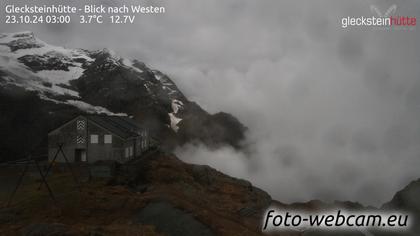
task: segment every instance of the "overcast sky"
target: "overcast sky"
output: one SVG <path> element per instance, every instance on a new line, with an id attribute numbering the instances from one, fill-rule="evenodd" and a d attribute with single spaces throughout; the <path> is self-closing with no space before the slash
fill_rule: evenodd
<path id="1" fill-rule="evenodd" d="M 247 157 L 228 148 L 210 151 L 203 147 L 186 147 L 177 151 L 182 159 L 190 162 L 208 164 L 228 174 L 248 179 L 271 194 L 276 199 L 287 202 L 315 199 L 330 200 L 354 200 L 369 204 L 378 205 L 391 199 L 393 194 L 411 181 L 420 177 L 420 29 L 387 30 L 370 27 L 341 29 L 341 17 L 372 16 L 371 4 L 384 13 L 393 4 L 397 5 L 396 15 L 420 16 L 420 2 L 415 0 L 396 1 L 334 0 L 327 1 L 227 0 L 212 1 L 196 0 L 144 1 L 167 8 L 164 15 L 139 16 L 134 25 L 114 26 L 107 25 L 25 26 L 2 25 L 1 31 L 31 30 L 44 41 L 61 46 L 92 49 L 111 48 L 120 55 L 141 60 L 171 76 L 187 96 L 211 112 L 226 111 L 238 117 L 249 129 L 247 141 L 252 147 L 251 156 Z M 107 1 L 90 1 L 105 4 L 122 4 L 130 1 Z"/>

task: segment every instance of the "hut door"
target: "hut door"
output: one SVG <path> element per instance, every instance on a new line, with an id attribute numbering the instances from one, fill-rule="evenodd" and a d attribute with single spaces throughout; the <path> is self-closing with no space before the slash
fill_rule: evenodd
<path id="1" fill-rule="evenodd" d="M 75 162 L 86 162 L 87 160 L 86 154 L 86 150 L 84 149 L 75 149 Z"/>

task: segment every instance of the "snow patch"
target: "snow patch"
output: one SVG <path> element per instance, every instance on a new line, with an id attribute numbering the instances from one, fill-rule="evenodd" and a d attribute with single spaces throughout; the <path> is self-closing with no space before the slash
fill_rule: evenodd
<path id="1" fill-rule="evenodd" d="M 173 102 L 172 103 L 171 106 L 174 114 L 178 113 L 179 110 L 182 109 L 184 104 L 182 103 L 183 102 L 175 99 L 171 101 Z"/>
<path id="2" fill-rule="evenodd" d="M 10 58 L 6 56 L 0 55 L 0 70 L 7 74 L 10 83 L 23 88 L 30 91 L 38 91 L 42 94 L 46 94 L 67 95 L 78 97 L 79 96 L 77 92 L 63 87 L 59 84 L 68 84 L 69 78 L 60 78 L 65 75 L 59 73 L 63 71 L 41 71 L 41 73 L 35 73 L 30 70 L 24 65 L 16 60 Z M 70 70 L 70 73 L 77 73 L 71 70 Z M 49 86 L 45 84 L 51 84 Z"/>
<path id="3" fill-rule="evenodd" d="M 64 104 L 73 106 L 78 108 L 79 109 L 91 114 L 103 114 L 117 116 L 128 116 L 127 114 L 123 113 L 114 113 L 103 107 L 99 106 L 94 106 L 85 102 L 78 100 L 73 100 L 61 101 L 47 97 L 41 93 L 40 97 L 41 99 L 59 104 Z"/>
<path id="4" fill-rule="evenodd" d="M 123 59 L 122 62 L 124 66 L 128 67 L 128 68 L 133 70 L 139 73 L 143 73 L 144 72 L 140 69 L 134 66 L 132 61 L 128 59 Z"/>
<path id="5" fill-rule="evenodd" d="M 175 116 L 175 114 L 177 114 L 179 110 L 183 108 L 183 104 L 181 101 L 174 99 L 171 103 L 172 111 L 174 112 L 168 113 L 168 114 L 170 118 L 171 123 L 171 127 L 175 132 L 179 132 L 177 131 L 179 130 L 178 123 L 183 120 L 182 119 Z"/>
<path id="6" fill-rule="evenodd" d="M 171 124 L 171 128 L 176 132 L 178 132 L 179 129 L 178 124 L 182 119 L 181 119 L 177 117 L 172 113 L 168 113 L 170 118 Z"/>
<path id="7" fill-rule="evenodd" d="M 68 89 L 54 84 L 51 89 L 52 90 L 56 93 L 58 94 L 69 95 L 73 97 L 81 98 L 80 97 L 80 96 L 78 92 L 73 90 Z"/>
<path id="8" fill-rule="evenodd" d="M 83 65 L 79 59 L 83 59 L 87 62 L 92 62 L 94 59 L 90 57 L 87 51 L 80 49 L 69 49 L 50 45 L 36 38 L 32 32 L 20 32 L 18 33 L 8 33 L 0 34 L 0 70 L 7 74 L 9 79 L 8 83 L 33 91 L 38 91 L 46 97 L 48 94 L 57 95 L 69 95 L 75 97 L 79 97 L 79 93 L 65 87 L 70 85 L 70 81 L 80 78 L 84 72 Z M 39 56 L 44 56 L 56 58 L 61 58 L 66 61 L 70 62 L 73 66 L 68 67 L 68 71 L 62 70 L 43 70 L 34 72 L 24 64 L 18 60 L 20 57 L 28 55 Z M 29 44 L 36 43 L 37 47 L 19 49 L 14 52 L 6 45 L 15 40 L 23 40 L 23 45 L 26 39 Z"/>
<path id="9" fill-rule="evenodd" d="M 177 89 L 175 84 L 163 74 L 160 72 L 156 70 L 154 70 L 152 71 L 156 80 L 160 82 L 162 88 L 171 98 L 175 98 L 176 96 L 179 92 Z"/>
<path id="10" fill-rule="evenodd" d="M 69 85 L 69 81 L 77 79 L 83 74 L 84 70 L 80 67 L 68 67 L 69 71 L 59 70 L 46 70 L 38 71 L 36 74 L 40 77 L 44 78 L 45 81 L 51 83 L 56 84 L 60 84 L 60 83 L 64 84 Z"/>
<path id="11" fill-rule="evenodd" d="M 154 70 L 152 71 L 156 80 L 161 81 L 161 80 L 163 76 L 161 75 L 162 74 L 157 71 Z"/>
<path id="12" fill-rule="evenodd" d="M 127 114 L 123 113 L 114 113 L 103 107 L 98 106 L 94 106 L 85 102 L 78 100 L 68 100 L 66 103 L 70 105 L 72 105 L 76 107 L 89 113 L 94 113 L 111 115 L 122 116 L 128 116 Z"/>

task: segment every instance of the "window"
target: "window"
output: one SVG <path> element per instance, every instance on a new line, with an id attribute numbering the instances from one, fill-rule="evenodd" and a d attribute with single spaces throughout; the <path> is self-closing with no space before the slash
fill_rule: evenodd
<path id="1" fill-rule="evenodd" d="M 127 146 L 125 149 L 125 158 L 127 158 L 128 160 L 129 156 L 129 149 Z"/>
<path id="2" fill-rule="evenodd" d="M 133 146 L 129 147 L 129 156 L 132 157 L 133 155 L 133 147 L 131 147 Z"/>
<path id="3" fill-rule="evenodd" d="M 104 135 L 104 143 L 107 144 L 111 144 L 112 142 L 112 135 L 108 134 Z"/>
<path id="4" fill-rule="evenodd" d="M 98 142 L 98 135 L 91 135 L 90 138 L 91 143 L 93 144 L 97 144 Z"/>
<path id="5" fill-rule="evenodd" d="M 133 156 L 133 152 L 134 150 L 133 146 L 129 147 L 126 147 L 125 150 L 125 158 L 127 158 L 127 159 Z"/>

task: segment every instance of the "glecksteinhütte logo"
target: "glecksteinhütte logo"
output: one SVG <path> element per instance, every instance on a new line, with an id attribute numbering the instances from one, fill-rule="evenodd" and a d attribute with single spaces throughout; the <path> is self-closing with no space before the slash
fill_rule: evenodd
<path id="1" fill-rule="evenodd" d="M 391 6 L 383 13 L 379 10 L 377 6 L 373 5 L 370 6 L 370 8 L 371 12 L 378 15 L 378 17 L 390 17 L 391 15 L 392 14 L 396 12 L 397 7 L 398 6 L 394 4 L 394 5 Z"/>
<path id="2" fill-rule="evenodd" d="M 341 18 L 341 24 L 342 28 L 357 27 L 368 27 L 372 26 L 376 27 L 380 27 L 383 29 L 394 29 L 401 28 L 406 29 L 408 26 L 410 30 L 416 26 L 416 17 L 412 16 L 404 16 L 396 15 L 397 5 L 394 4 L 384 11 L 381 11 L 377 6 L 373 5 L 370 6 L 370 10 L 373 15 L 368 17 L 364 16 L 358 17 L 353 17 L 349 16 Z"/>

